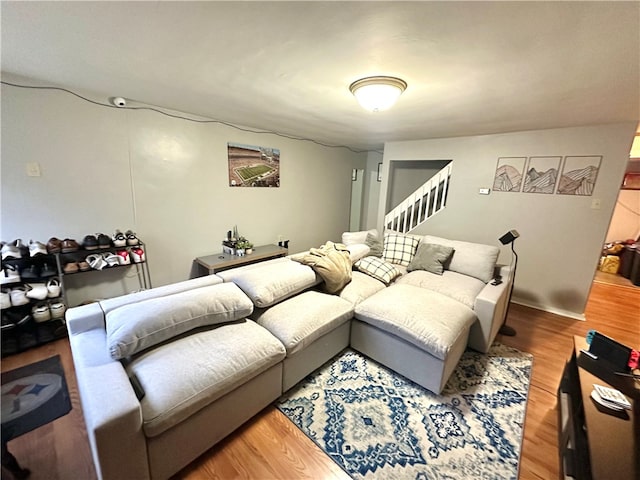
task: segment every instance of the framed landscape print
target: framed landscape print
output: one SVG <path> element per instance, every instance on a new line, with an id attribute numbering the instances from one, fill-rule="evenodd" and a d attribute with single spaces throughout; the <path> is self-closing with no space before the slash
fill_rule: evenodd
<path id="1" fill-rule="evenodd" d="M 566 156 L 564 162 L 560 179 L 557 194 L 572 195 L 591 196 L 595 185 L 599 170 L 602 156 Z"/>
<path id="2" fill-rule="evenodd" d="M 557 183 L 560 164 L 562 158 L 559 156 L 553 156 L 549 157 L 530 157 L 527 167 L 524 182 L 523 192 L 528 193 L 536 193 L 553 194 Z"/>
<path id="3" fill-rule="evenodd" d="M 273 148 L 247 145 L 228 142 L 228 163 L 229 185 L 233 187 L 280 187 L 280 150 Z"/>
<path id="4" fill-rule="evenodd" d="M 526 161 L 526 157 L 499 157 L 494 178 L 493 191 L 512 192 L 518 192 L 521 190 L 523 174 Z"/>

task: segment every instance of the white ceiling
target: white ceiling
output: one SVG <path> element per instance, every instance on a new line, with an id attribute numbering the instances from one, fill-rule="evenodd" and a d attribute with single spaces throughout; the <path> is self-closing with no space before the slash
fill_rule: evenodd
<path id="1" fill-rule="evenodd" d="M 27 77 L 40 84 L 57 85 L 89 92 L 105 100 L 114 96 L 239 124 L 357 148 L 379 148 L 385 141 L 457 136 L 639 120 L 640 2 L 159 2 L 1 2 L 1 72 Z M 402 77 L 409 85 L 394 109 L 376 114 L 362 110 L 348 90 L 349 84 L 360 77 L 379 74 Z"/>

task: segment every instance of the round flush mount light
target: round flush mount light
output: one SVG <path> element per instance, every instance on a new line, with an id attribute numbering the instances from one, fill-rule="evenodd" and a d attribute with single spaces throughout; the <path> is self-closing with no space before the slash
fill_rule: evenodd
<path id="1" fill-rule="evenodd" d="M 356 98 L 361 106 L 367 110 L 374 112 L 386 110 L 394 105 L 402 93 L 407 87 L 407 83 L 400 78 L 385 76 L 373 76 L 360 79 L 352 83 L 348 88 Z"/>

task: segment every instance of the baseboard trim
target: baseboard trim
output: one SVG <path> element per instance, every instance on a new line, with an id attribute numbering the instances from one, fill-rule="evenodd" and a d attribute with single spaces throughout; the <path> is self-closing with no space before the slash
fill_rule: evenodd
<path id="1" fill-rule="evenodd" d="M 513 298 L 512 297 L 511 302 L 528 307 L 547 312 L 581 321 L 586 321 L 586 317 L 584 313 L 580 314 L 574 312 L 545 305 L 534 304 L 517 299 Z"/>

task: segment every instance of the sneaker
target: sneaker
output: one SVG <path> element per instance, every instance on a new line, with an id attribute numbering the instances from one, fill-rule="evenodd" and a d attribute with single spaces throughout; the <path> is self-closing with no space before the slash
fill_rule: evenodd
<path id="1" fill-rule="evenodd" d="M 125 236 L 120 230 L 116 230 L 113 236 L 112 237 L 112 242 L 115 247 L 123 247 L 127 245 L 127 240 Z"/>
<path id="2" fill-rule="evenodd" d="M 30 257 L 34 257 L 38 255 L 47 255 L 47 250 L 46 245 L 38 241 L 36 241 L 30 240 L 29 245 L 29 253 Z"/>
<path id="3" fill-rule="evenodd" d="M 97 235 L 97 239 L 99 248 L 107 248 L 111 247 L 111 239 L 106 235 L 102 233 L 98 234 Z"/>
<path id="4" fill-rule="evenodd" d="M 36 327 L 36 333 L 37 339 L 39 344 L 47 343 L 56 339 L 54 332 L 55 332 L 56 325 L 52 324 L 52 322 L 48 322 L 40 324 Z"/>
<path id="5" fill-rule="evenodd" d="M 37 280 L 40 276 L 40 271 L 38 266 L 36 265 L 31 265 L 21 270 L 20 274 L 23 280 Z"/>
<path id="6" fill-rule="evenodd" d="M 13 259 L 17 259 L 21 258 L 21 254 L 19 249 L 15 245 L 6 244 L 2 246 L 1 252 L 1 256 L 2 260 Z"/>
<path id="7" fill-rule="evenodd" d="M 4 285 L 5 284 L 16 283 L 21 281 L 21 277 L 17 269 L 14 265 L 7 264 L 2 270 L 2 274 L 0 276 L 0 284 Z"/>
<path id="8" fill-rule="evenodd" d="M 79 267 L 77 262 L 69 262 L 64 265 L 63 270 L 64 273 L 67 274 L 77 273 L 79 271 Z"/>
<path id="9" fill-rule="evenodd" d="M 61 294 L 61 289 L 60 280 L 57 278 L 53 278 L 48 281 L 46 285 L 47 291 L 47 297 L 50 298 L 55 298 L 60 296 Z"/>
<path id="10" fill-rule="evenodd" d="M 40 272 L 40 276 L 43 277 L 51 277 L 57 275 L 57 271 L 48 263 L 45 263 L 42 268 Z"/>
<path id="11" fill-rule="evenodd" d="M 20 253 L 20 257 L 29 257 L 29 246 L 24 244 L 21 239 L 16 239 L 13 243 L 14 246 L 18 249 Z"/>
<path id="12" fill-rule="evenodd" d="M 40 300 L 44 300 L 48 295 L 48 291 L 47 286 L 43 283 L 38 283 L 34 284 L 25 284 L 26 292 L 26 297 L 30 299 Z"/>
<path id="13" fill-rule="evenodd" d="M 125 233 L 126 237 L 127 245 L 132 246 L 138 245 L 139 244 L 139 240 L 136 235 L 135 233 L 130 230 L 129 230 Z"/>
<path id="14" fill-rule="evenodd" d="M 105 253 L 104 255 L 103 253 L 103 258 L 107 265 L 106 264 L 107 267 L 118 266 L 119 264 L 119 256 L 113 253 Z"/>
<path id="15" fill-rule="evenodd" d="M 20 286 L 10 290 L 10 299 L 12 306 L 19 306 L 28 304 L 30 302 L 26 295 L 28 289 L 24 286 Z"/>
<path id="16" fill-rule="evenodd" d="M 115 253 L 118 257 L 119 265 L 127 265 L 131 264 L 131 259 L 128 251 L 126 250 L 120 250 Z"/>
<path id="17" fill-rule="evenodd" d="M 131 256 L 134 264 L 135 263 L 141 263 L 145 261 L 145 253 L 142 248 L 135 248 L 131 250 Z"/>
<path id="18" fill-rule="evenodd" d="M 48 305 L 44 304 L 40 304 L 33 307 L 32 310 L 32 316 L 37 323 L 45 322 L 51 319 L 51 312 Z"/>
<path id="19" fill-rule="evenodd" d="M 48 253 L 52 254 L 55 253 L 59 253 L 61 250 L 61 240 L 55 237 L 51 237 L 47 243 L 46 247 L 48 252 Z"/>
<path id="20" fill-rule="evenodd" d="M 98 241 L 94 235 L 86 235 L 83 240 L 82 245 L 85 250 L 96 250 L 98 247 Z"/>
<path id="21" fill-rule="evenodd" d="M 64 253 L 70 253 L 79 250 L 79 246 L 77 242 L 75 240 L 67 238 L 61 242 L 61 252 Z"/>
<path id="22" fill-rule="evenodd" d="M 59 319 L 64 318 L 65 313 L 67 308 L 65 304 L 62 302 L 55 302 L 50 304 L 49 309 L 51 313 L 51 318 L 54 319 Z"/>
<path id="23" fill-rule="evenodd" d="M 4 309 L 12 307 L 10 297 L 9 290 L 3 289 L 0 293 L 0 309 Z"/>
<path id="24" fill-rule="evenodd" d="M 92 269 L 99 270 L 101 270 L 107 266 L 107 262 L 104 259 L 102 255 L 96 254 L 92 254 L 86 257 L 86 261 L 88 262 Z"/>

